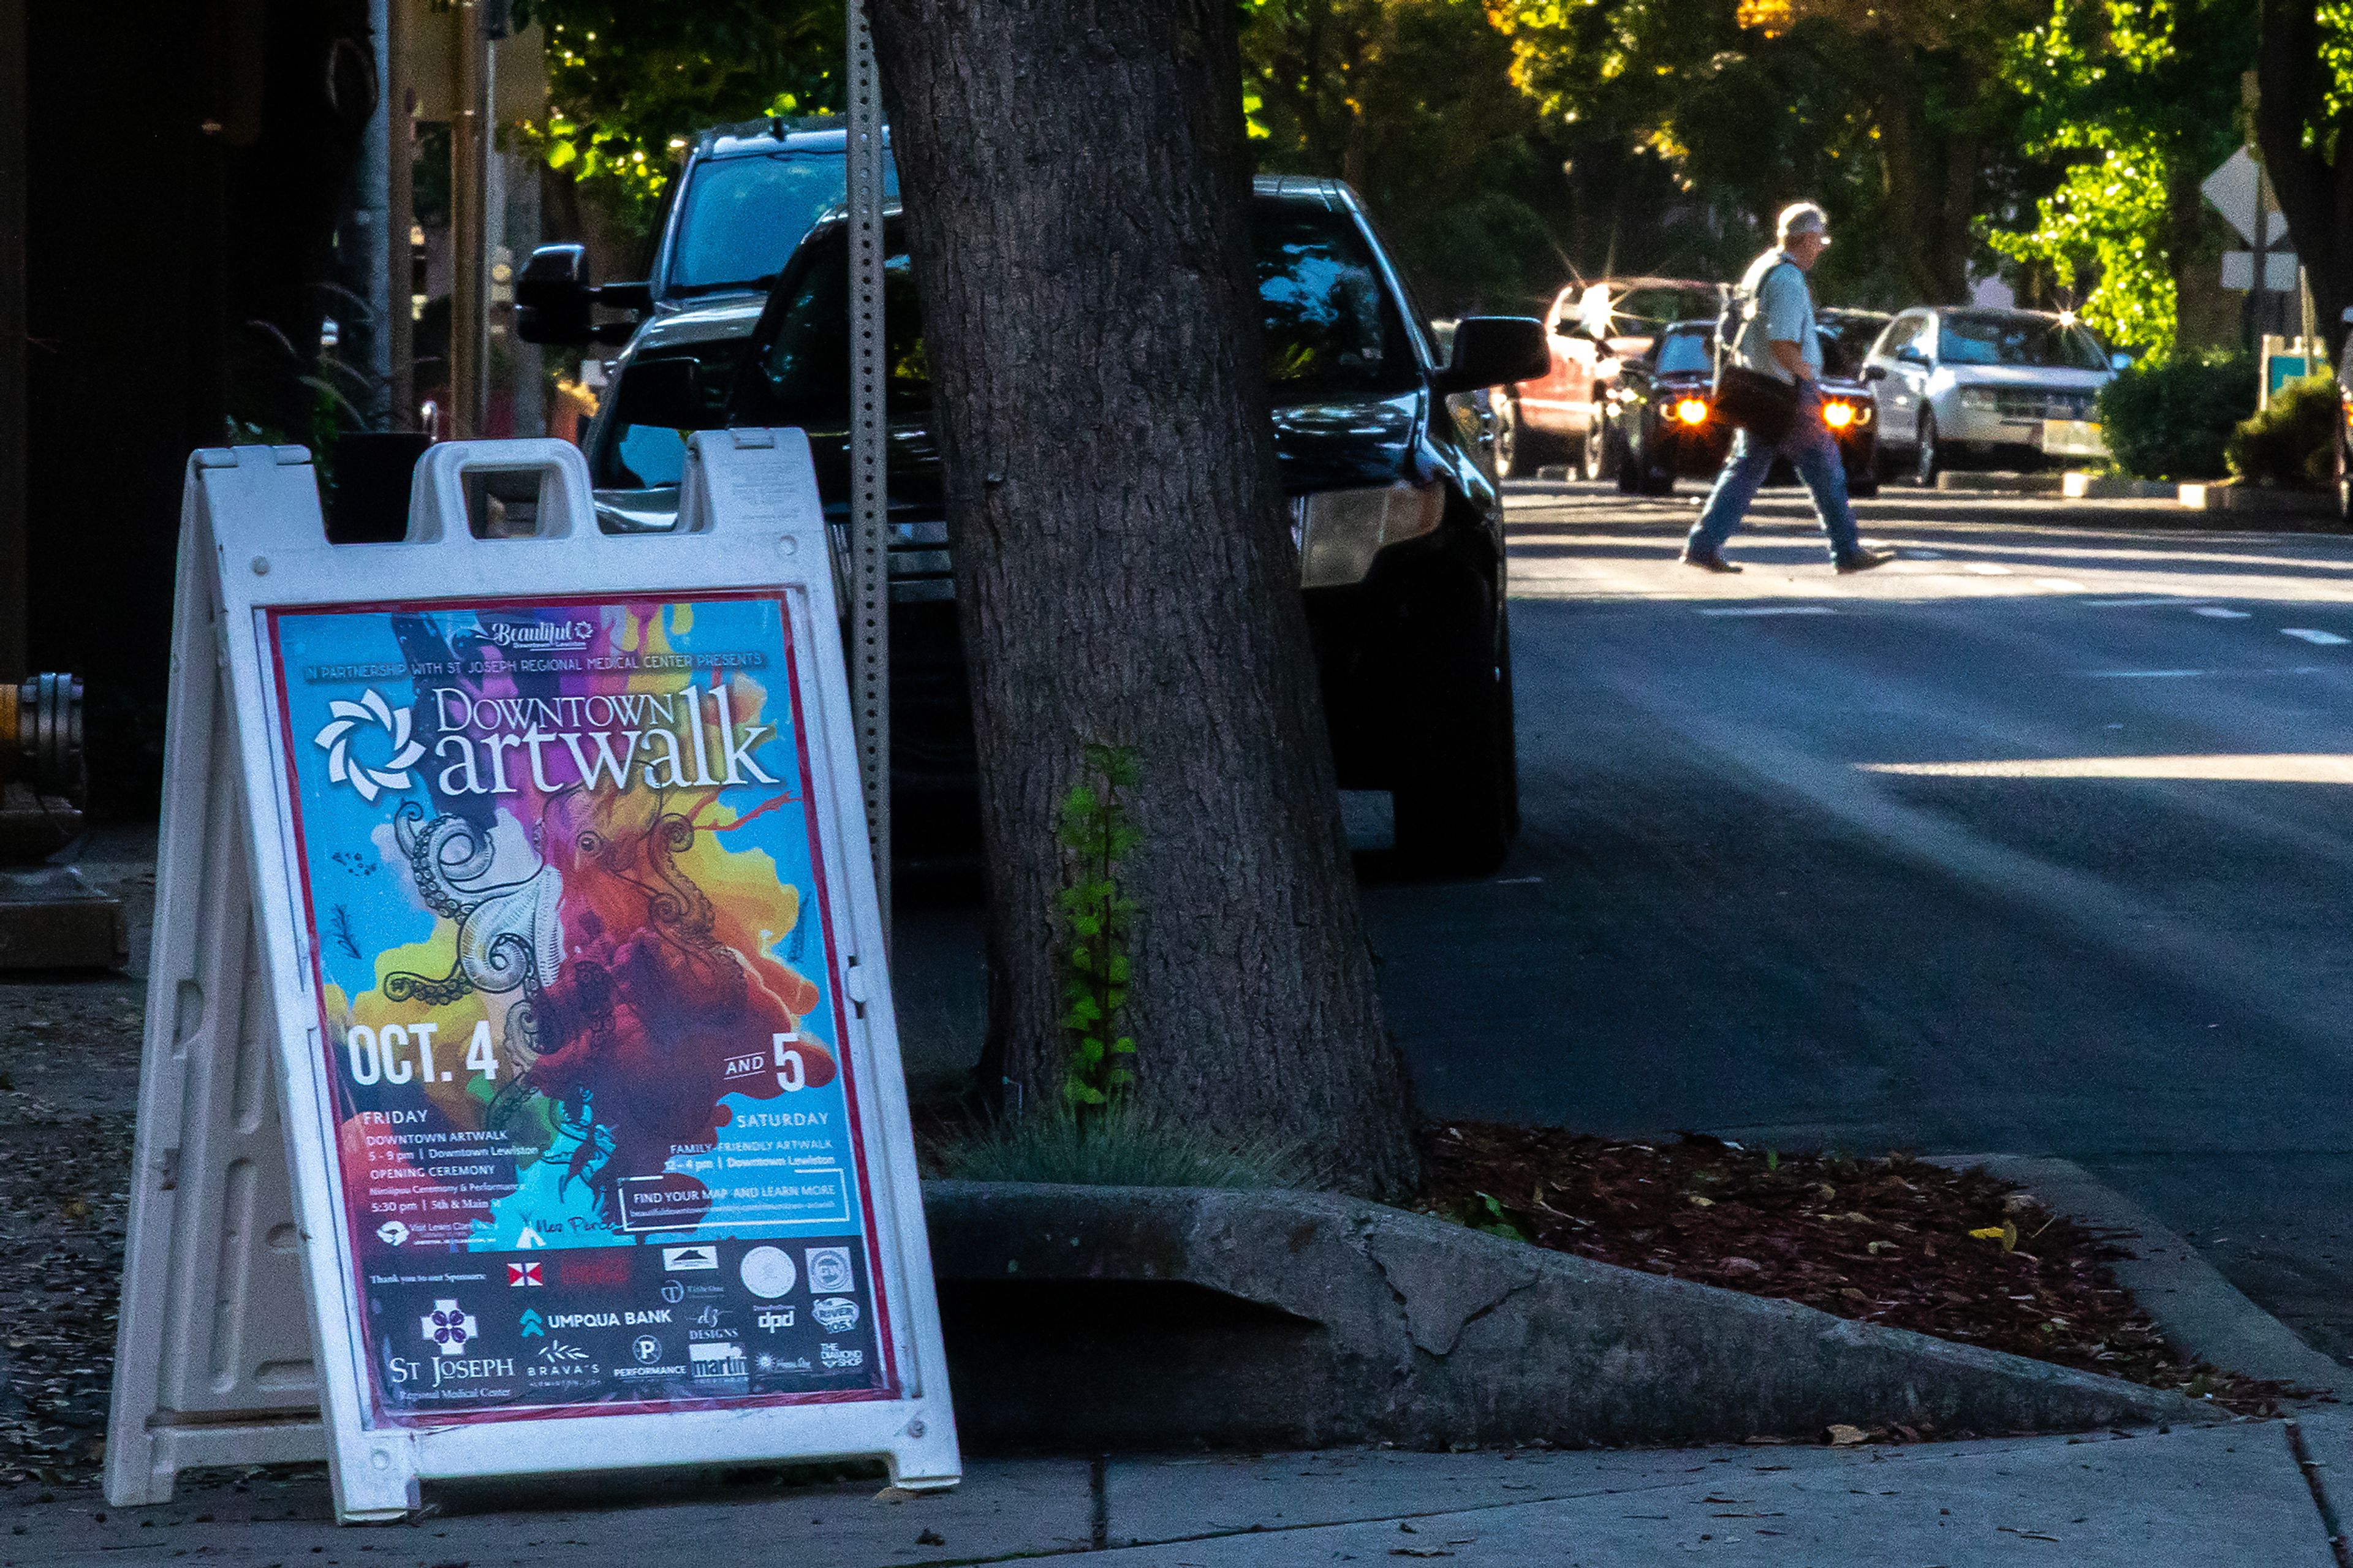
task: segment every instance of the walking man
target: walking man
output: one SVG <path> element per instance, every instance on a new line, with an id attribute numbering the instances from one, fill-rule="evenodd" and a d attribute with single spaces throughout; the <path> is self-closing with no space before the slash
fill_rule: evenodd
<path id="1" fill-rule="evenodd" d="M 1847 492 L 1842 459 L 1823 418 L 1818 381 L 1823 365 L 1807 275 L 1830 243 L 1826 216 L 1819 205 L 1799 202 L 1782 210 L 1777 223 L 1778 246 L 1752 261 L 1739 287 L 1744 311 L 1734 351 L 1747 368 L 1799 386 L 1798 414 L 1788 437 L 1777 447 L 1757 440 L 1746 427 L 1738 431 L 1700 518 L 1687 538 L 1682 563 L 1708 572 L 1730 574 L 1742 569 L 1724 560 L 1721 548 L 1745 514 L 1778 457 L 1788 458 L 1810 491 L 1838 573 L 1861 572 L 1883 564 L 1893 553 L 1866 551 L 1860 542 Z"/>

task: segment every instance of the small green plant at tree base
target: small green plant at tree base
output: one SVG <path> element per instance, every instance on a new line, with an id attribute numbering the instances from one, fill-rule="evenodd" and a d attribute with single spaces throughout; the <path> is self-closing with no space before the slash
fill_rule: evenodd
<path id="1" fill-rule="evenodd" d="M 2334 377 L 2319 374 L 2288 383 L 2273 395 L 2268 405 L 2238 424 L 2226 445 L 2226 458 L 2232 473 L 2248 482 L 2285 488 L 2327 482 L 2333 476 L 2335 426 L 2341 407 Z"/>
<path id="2" fill-rule="evenodd" d="M 1505 1238 L 1525 1242 L 1531 1238 L 1535 1228 L 1527 1215 L 1486 1193 L 1481 1192 L 1462 1205 L 1454 1217 L 1470 1228 Z"/>
<path id="3" fill-rule="evenodd" d="M 1082 749 L 1089 777 L 1068 792 L 1058 812 L 1057 837 L 1068 852 L 1069 876 L 1057 900 L 1067 928 L 1061 964 L 1066 1008 L 1060 1026 L 1071 1037 L 1062 1093 L 1079 1122 L 1110 1106 L 1135 1077 L 1126 1059 L 1136 1054 L 1134 1039 L 1119 1032 L 1130 976 L 1129 938 L 1137 904 L 1124 893 L 1119 866 L 1142 839 L 1124 795 L 1137 784 L 1140 769 L 1131 748 L 1092 742 Z"/>

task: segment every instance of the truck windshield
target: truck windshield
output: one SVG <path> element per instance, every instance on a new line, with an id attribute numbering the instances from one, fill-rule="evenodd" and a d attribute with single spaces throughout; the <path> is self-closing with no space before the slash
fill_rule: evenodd
<path id="1" fill-rule="evenodd" d="M 678 243 L 665 293 L 687 296 L 729 289 L 765 288 L 772 282 L 799 241 L 822 215 L 846 200 L 846 156 L 839 151 L 780 151 L 773 153 L 709 158 L 698 164 L 686 195 Z M 885 200 L 895 200 L 899 188 L 894 163 L 885 161 Z"/>
<path id="2" fill-rule="evenodd" d="M 1419 375 L 1398 312 L 1362 237 L 1349 216 L 1300 202 L 1261 201 L 1252 208 L 1268 382 L 1278 405 L 1409 388 Z M 749 426 L 846 421 L 849 365 L 846 253 L 839 229 L 834 229 L 792 280 L 781 307 L 772 306 L 771 330 L 730 420 Z M 929 407 L 929 382 L 919 302 L 895 223 L 886 268 L 885 310 L 890 412 L 897 417 Z"/>
<path id="3" fill-rule="evenodd" d="M 1662 334 L 1657 342 L 1657 368 L 1660 374 L 1672 374 L 1710 372 L 1714 367 L 1714 328 L 1710 326 L 1698 331 L 1676 330 Z"/>

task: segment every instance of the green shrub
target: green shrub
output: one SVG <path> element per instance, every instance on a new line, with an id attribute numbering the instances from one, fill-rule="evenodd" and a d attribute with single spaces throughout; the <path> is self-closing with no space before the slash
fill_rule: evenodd
<path id="1" fill-rule="evenodd" d="M 2284 487 L 2327 482 L 2333 476 L 2333 438 L 2340 405 L 2336 382 L 2329 374 L 2316 374 L 2284 384 L 2265 407 L 2239 424 L 2229 439 L 2226 454 L 2231 472 L 2250 482 Z"/>
<path id="2" fill-rule="evenodd" d="M 2226 471 L 2225 447 L 2238 424 L 2255 411 L 2258 376 L 2253 360 L 2242 353 L 2219 350 L 2139 364 L 2117 375 L 2101 393 L 2100 412 L 2105 438 L 2116 466 L 2130 476 L 2152 479 L 2219 479 Z"/>
<path id="3" fill-rule="evenodd" d="M 934 1152 L 941 1171 L 951 1179 L 1123 1186 L 1161 1186 L 1256 1189 L 1313 1185 L 1314 1173 L 1301 1149 L 1268 1142 L 1235 1142 L 1150 1117 L 1123 1098 L 1104 1107 L 1044 1109 L 945 1137 Z"/>

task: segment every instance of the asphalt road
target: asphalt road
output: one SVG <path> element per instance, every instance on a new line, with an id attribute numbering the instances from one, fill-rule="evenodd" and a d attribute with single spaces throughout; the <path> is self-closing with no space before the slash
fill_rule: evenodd
<path id="1" fill-rule="evenodd" d="M 2150 530 L 2119 506 L 2090 529 L 2040 503 L 1898 491 L 1861 507 L 1866 540 L 1900 548 L 1900 562 L 1862 577 L 1833 576 L 1800 492 L 1774 489 L 1728 550 L 1743 575 L 1707 577 L 1672 562 L 1697 497 L 1630 501 L 1598 486 L 1532 483 L 1511 495 L 1514 638 L 1525 832 L 1508 866 L 1489 883 L 1374 882 L 1367 889 L 1388 1004 L 1431 1113 L 1547 1121 L 1630 1136 L 1693 1129 L 1781 1147 L 2054 1154 L 2080 1161 L 2190 1237 L 2233 1282 L 2331 1353 L 2353 1361 L 2353 536 Z"/>

